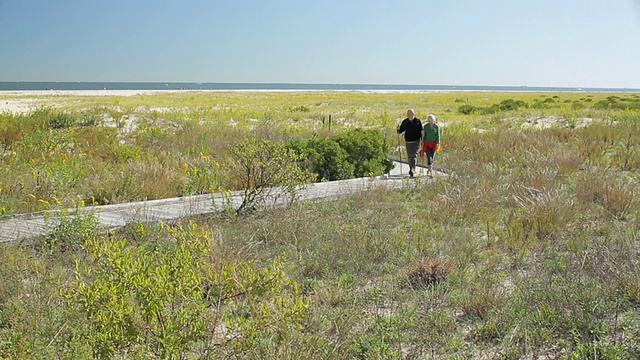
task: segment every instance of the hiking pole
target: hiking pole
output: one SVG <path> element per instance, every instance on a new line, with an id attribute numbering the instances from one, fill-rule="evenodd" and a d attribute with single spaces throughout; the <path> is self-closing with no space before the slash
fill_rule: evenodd
<path id="1" fill-rule="evenodd" d="M 403 176 L 403 172 L 402 167 L 403 169 L 402 159 L 402 155 L 401 138 L 401 134 L 399 133 L 397 133 L 397 137 L 398 143 L 397 147 L 399 154 L 398 158 L 400 159 L 400 173 L 401 177 Z"/>

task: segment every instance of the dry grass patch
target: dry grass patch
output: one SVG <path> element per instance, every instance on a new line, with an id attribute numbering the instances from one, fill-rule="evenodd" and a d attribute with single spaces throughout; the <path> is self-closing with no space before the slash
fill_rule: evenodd
<path id="1" fill-rule="evenodd" d="M 584 172 L 578 175 L 575 180 L 576 190 L 576 198 L 586 204 L 596 204 L 602 206 L 607 215 L 617 218 L 622 219 L 627 216 L 635 198 L 636 190 L 637 185 L 630 179 L 623 179 L 617 178 L 615 172 L 599 171 L 593 169 Z"/>
<path id="2" fill-rule="evenodd" d="M 414 290 L 421 290 L 427 288 L 432 285 L 438 284 L 444 281 L 453 270 L 453 265 L 449 261 L 437 259 L 432 260 L 422 259 L 421 261 L 411 267 L 406 273 L 403 280 L 401 282 L 401 287 Z"/>

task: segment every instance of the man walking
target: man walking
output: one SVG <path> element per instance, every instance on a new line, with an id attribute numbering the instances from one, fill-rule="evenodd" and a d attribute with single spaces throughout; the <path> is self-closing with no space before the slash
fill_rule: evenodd
<path id="1" fill-rule="evenodd" d="M 404 133 L 405 142 L 409 166 L 410 167 L 409 176 L 413 179 L 416 166 L 416 159 L 420 146 L 420 142 L 422 138 L 423 126 L 420 119 L 416 118 L 413 109 L 407 109 L 407 118 L 405 118 L 397 129 L 398 134 Z"/>

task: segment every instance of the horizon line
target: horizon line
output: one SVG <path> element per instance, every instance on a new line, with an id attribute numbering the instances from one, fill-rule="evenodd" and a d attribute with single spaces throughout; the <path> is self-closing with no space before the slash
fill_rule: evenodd
<path id="1" fill-rule="evenodd" d="M 8 81 L 0 80 L 0 83 L 16 83 L 25 84 L 48 83 L 81 84 L 93 83 L 112 84 L 124 83 L 139 84 L 196 84 L 200 85 L 205 84 L 252 85 L 297 85 L 312 86 L 316 85 L 323 86 L 356 86 L 373 87 L 377 86 L 390 87 L 432 87 L 453 88 L 457 87 L 468 88 L 501 88 L 544 89 L 574 89 L 581 90 L 592 89 L 615 90 L 627 90 L 640 91 L 640 87 L 621 87 L 599 86 L 570 86 L 566 85 L 560 86 L 538 85 L 456 85 L 428 84 L 385 83 L 343 83 L 299 82 L 236 82 L 214 81 L 65 81 L 46 81 L 24 80 L 12 80 Z"/>

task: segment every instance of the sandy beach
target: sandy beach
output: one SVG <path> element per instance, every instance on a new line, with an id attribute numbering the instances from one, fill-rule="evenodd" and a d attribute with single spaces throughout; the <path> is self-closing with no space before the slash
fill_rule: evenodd
<path id="1" fill-rule="evenodd" d="M 199 90 L 6 90 L 4 91 L 0 91 L 0 99 L 6 96 L 16 97 L 17 96 L 131 96 L 144 94 L 157 93 L 188 92 L 186 91 L 201 91 Z"/>
<path id="2" fill-rule="evenodd" d="M 16 114 L 23 114 L 35 109 L 39 106 L 43 105 L 44 102 L 49 103 L 51 99 L 39 99 L 30 97 L 53 96 L 131 96 L 164 92 L 164 93 L 185 91 L 187 90 L 42 90 L 34 91 L 30 90 L 22 91 L 11 91 L 0 91 L 0 113 L 5 112 Z"/>

